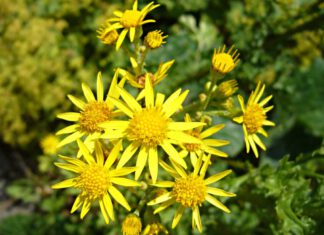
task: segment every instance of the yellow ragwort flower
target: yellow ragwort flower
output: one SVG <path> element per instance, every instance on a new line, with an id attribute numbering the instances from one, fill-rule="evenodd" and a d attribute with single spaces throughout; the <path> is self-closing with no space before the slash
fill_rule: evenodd
<path id="1" fill-rule="evenodd" d="M 107 30 L 110 28 L 111 24 L 109 22 L 105 22 L 105 23 L 101 25 L 97 31 L 98 35 L 96 36 L 105 44 L 110 45 L 114 43 L 118 40 L 119 35 L 117 31 L 117 30 L 114 29 L 109 31 Z"/>
<path id="2" fill-rule="evenodd" d="M 130 187 L 135 186 L 141 186 L 138 182 L 125 178 L 121 177 L 129 174 L 135 171 L 135 167 L 111 169 L 112 164 L 114 163 L 119 154 L 119 152 L 122 146 L 120 141 L 115 145 L 107 159 L 105 160 L 102 148 L 97 140 L 95 143 L 95 157 L 90 154 L 86 146 L 79 139 L 78 142 L 79 147 L 82 152 L 85 162 L 79 159 L 62 156 L 59 157 L 68 163 L 55 163 L 55 165 L 63 169 L 76 173 L 78 175 L 73 178 L 65 180 L 52 186 L 53 189 L 68 188 L 72 187 L 80 190 L 80 193 L 77 197 L 70 212 L 73 213 L 82 206 L 80 217 L 82 220 L 89 211 L 93 203 L 98 202 L 105 221 L 108 225 L 110 219 L 115 220 L 111 197 L 118 203 L 129 211 L 131 209 L 128 203 L 122 194 L 114 185 L 126 186 Z"/>
<path id="3" fill-rule="evenodd" d="M 223 82 L 217 87 L 217 94 L 223 97 L 229 97 L 233 95 L 238 89 L 238 84 L 236 80 L 235 79 L 231 79 Z"/>
<path id="4" fill-rule="evenodd" d="M 115 131 L 109 131 L 101 136 L 104 138 L 111 139 L 126 138 L 131 142 L 125 150 L 117 166 L 117 168 L 125 165 L 139 149 L 136 165 L 137 169 L 135 173 L 135 179 L 138 179 L 147 161 L 153 182 L 156 181 L 158 173 L 158 146 L 161 146 L 164 151 L 168 154 L 170 158 L 184 167 L 186 167 L 186 164 L 172 144 L 176 141 L 180 143 L 201 143 L 199 140 L 183 132 L 205 124 L 198 122 L 175 122 L 170 118 L 181 106 L 189 91 L 181 92 L 181 88 L 175 92 L 165 101 L 165 95 L 159 93 L 155 96 L 151 82 L 147 74 L 145 81 L 145 107 L 143 107 L 137 102 L 133 96 L 123 89 L 120 89 L 121 98 L 126 102 L 122 102 L 116 99 L 111 98 L 111 101 L 123 112 L 130 118 L 126 121 L 123 120 L 107 122 L 100 125 L 100 126 L 109 130 L 115 127 Z"/>
<path id="5" fill-rule="evenodd" d="M 167 75 L 168 70 L 170 69 L 174 62 L 174 60 L 171 60 L 164 63 L 160 63 L 160 64 L 157 70 L 154 74 L 150 73 L 140 74 L 141 72 L 138 64 L 134 58 L 130 57 L 131 64 L 135 74 L 133 74 L 123 69 L 119 69 L 119 73 L 128 80 L 128 81 L 133 87 L 140 88 L 144 88 L 145 82 L 145 78 L 146 74 L 149 74 L 149 77 L 153 85 L 154 86 L 163 80 Z M 138 74 L 140 75 L 135 75 Z"/>
<path id="6" fill-rule="evenodd" d="M 186 133 L 202 141 L 201 142 L 200 144 L 187 143 L 182 145 L 183 150 L 179 153 L 182 157 L 186 157 L 189 153 L 192 165 L 195 166 L 196 163 L 199 156 L 206 153 L 221 157 L 225 157 L 229 156 L 225 153 L 213 147 L 219 147 L 221 146 L 228 145 L 230 141 L 216 139 L 212 138 L 208 138 L 216 133 L 220 130 L 224 128 L 225 124 L 220 124 L 211 127 L 205 130 L 204 131 L 202 126 L 189 131 Z M 186 114 L 185 118 L 185 122 L 189 122 L 188 123 L 192 122 L 192 121 L 189 114 Z M 203 160 L 205 160 L 207 156 L 203 156 Z"/>
<path id="7" fill-rule="evenodd" d="M 231 170 L 227 170 L 214 175 L 206 179 L 205 176 L 210 158 L 210 154 L 207 159 L 202 165 L 202 156 L 199 157 L 194 167 L 194 171 L 190 174 L 187 174 L 183 168 L 177 164 L 173 164 L 174 168 L 161 161 L 160 163 L 163 168 L 176 179 L 173 181 L 160 181 L 152 186 L 167 188 L 171 188 L 170 191 L 154 199 L 147 204 L 150 206 L 160 204 L 162 204 L 154 210 L 154 214 L 162 211 L 175 203 L 179 205 L 172 222 L 172 228 L 175 228 L 182 216 L 185 209 L 190 207 L 192 210 L 192 228 L 198 227 L 199 232 L 202 232 L 202 226 L 199 209 L 203 202 L 207 201 L 227 213 L 230 213 L 230 210 L 212 195 L 219 196 L 224 196 L 231 197 L 236 196 L 235 194 L 216 188 L 210 186 L 211 184 L 220 180 L 232 172 Z"/>
<path id="8" fill-rule="evenodd" d="M 259 100 L 262 96 L 266 85 L 263 85 L 259 82 L 256 89 L 251 94 L 246 105 L 244 105 L 244 101 L 242 96 L 238 95 L 238 99 L 243 113 L 242 115 L 233 119 L 236 122 L 242 124 L 243 128 L 246 146 L 247 153 L 249 153 L 251 147 L 256 157 L 258 157 L 258 150 L 256 146 L 257 145 L 261 147 L 261 149 L 266 150 L 265 146 L 258 136 L 257 134 L 259 133 L 266 137 L 268 136 L 267 132 L 263 128 L 263 126 L 274 126 L 275 124 L 267 119 L 266 113 L 271 110 L 274 106 L 264 107 L 268 101 L 272 98 L 272 94 L 261 101 Z"/>
<path id="9" fill-rule="evenodd" d="M 131 42 L 133 42 L 135 37 L 136 31 L 137 30 L 144 24 L 150 23 L 154 23 L 156 21 L 151 19 L 147 20 L 143 20 L 149 12 L 153 10 L 159 6 L 159 4 L 154 5 L 154 3 L 152 2 L 145 6 L 142 10 L 138 11 L 138 2 L 139 1 L 135 0 L 133 6 L 131 10 L 125 10 L 124 12 L 118 11 L 114 11 L 114 15 L 118 17 L 114 18 L 108 19 L 108 22 L 116 22 L 106 29 L 106 33 L 112 30 L 123 29 L 118 38 L 116 45 L 116 49 L 118 50 L 121 46 L 128 32 L 129 32 L 129 37 Z"/>
<path id="10" fill-rule="evenodd" d="M 102 122 L 111 120 L 115 116 L 115 112 L 113 110 L 114 106 L 112 102 L 107 98 L 110 97 L 119 98 L 119 93 L 117 89 L 118 70 L 116 70 L 113 78 L 106 98 L 104 100 L 104 91 L 101 73 L 99 71 L 97 78 L 97 97 L 96 99 L 90 88 L 86 84 L 82 83 L 82 89 L 87 102 L 85 102 L 69 94 L 68 97 L 72 103 L 78 107 L 82 111 L 78 112 L 71 112 L 63 113 L 56 116 L 59 118 L 68 121 L 74 122 L 76 123 L 62 129 L 56 133 L 57 135 L 70 134 L 59 143 L 58 147 L 61 147 L 74 141 L 86 135 L 85 143 L 89 149 L 93 140 L 99 138 L 103 130 L 103 129 L 97 125 Z M 125 79 L 123 79 L 119 84 L 119 86 L 123 86 Z"/>
<path id="11" fill-rule="evenodd" d="M 217 51 L 215 48 L 214 53 L 212 59 L 212 66 L 213 70 L 221 74 L 226 74 L 232 71 L 237 64 L 238 64 L 239 60 L 238 58 L 240 54 L 238 53 L 237 52 L 237 48 L 231 55 L 231 53 L 234 48 L 234 46 L 233 46 L 226 52 L 225 53 L 226 48 L 225 44 L 222 49 L 220 48 L 219 47 Z"/>
<path id="12" fill-rule="evenodd" d="M 130 214 L 123 220 L 122 225 L 122 231 L 123 235 L 138 235 L 141 233 L 142 229 L 142 224 L 140 219 L 137 215 L 133 214 Z"/>
<path id="13" fill-rule="evenodd" d="M 163 233 L 164 234 L 169 234 L 168 230 L 160 223 L 158 222 L 154 222 L 152 223 L 151 223 L 147 225 L 146 226 L 143 232 L 143 235 L 158 235 Z"/>
<path id="14" fill-rule="evenodd" d="M 163 40 L 168 37 L 167 35 L 163 36 L 163 32 L 160 30 L 155 30 L 150 32 L 149 32 L 144 39 L 145 45 L 151 49 L 155 49 L 161 47 L 163 43 L 164 44 L 167 42 L 163 41 Z"/>
<path id="15" fill-rule="evenodd" d="M 48 155 L 56 154 L 57 150 L 57 145 L 58 147 L 59 140 L 55 135 L 51 134 L 48 135 L 41 139 L 40 144 L 41 147 L 44 153 Z"/>

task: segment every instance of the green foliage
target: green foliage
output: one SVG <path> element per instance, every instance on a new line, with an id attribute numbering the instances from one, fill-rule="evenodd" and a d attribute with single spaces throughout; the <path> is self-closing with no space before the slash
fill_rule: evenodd
<path id="1" fill-rule="evenodd" d="M 179 87 L 191 89 L 187 105 L 198 99 L 198 95 L 204 92 L 204 84 L 209 80 L 210 60 L 214 47 L 235 44 L 241 53 L 239 66 L 227 78 L 238 78 L 242 96 L 246 96 L 259 80 L 267 83 L 268 92 L 274 95 L 272 118 L 277 124 L 265 142 L 269 151 L 261 156 L 260 161 L 245 153 L 241 127 L 225 119 L 213 117 L 213 123 L 225 123 L 226 127 L 216 134 L 215 138 L 229 140 L 232 144 L 221 149 L 230 154 L 230 159 L 218 160 L 209 173 L 220 171 L 230 165 L 237 174 L 219 183 L 219 187 L 236 193 L 237 197 L 225 201 L 233 213 L 226 215 L 215 208 L 203 206 L 201 211 L 204 228 L 203 234 L 319 234 L 323 232 L 324 210 L 324 147 L 320 145 L 324 138 L 323 110 L 324 90 L 323 30 L 324 8 L 321 0 L 277 0 L 188 1 L 157 0 L 162 6 L 151 14 L 162 26 L 162 30 L 169 36 L 165 45 L 148 56 L 147 68 L 155 70 L 160 63 L 174 58 L 175 62 L 165 82 L 158 85 L 160 91 L 168 93 Z M 27 215 L 13 215 L 0 220 L 0 234 L 10 235 L 99 234 L 120 234 L 121 221 L 126 212 L 117 207 L 118 221 L 107 226 L 96 212 L 81 221 L 78 215 L 70 215 L 69 211 L 73 201 L 73 191 L 54 193 L 49 186 L 58 180 L 58 172 L 51 167 L 54 159 L 49 156 L 40 155 L 39 150 L 31 147 L 31 143 L 36 143 L 49 132 L 55 132 L 61 124 L 55 119 L 56 114 L 71 109 L 70 103 L 65 96 L 70 93 L 81 98 L 80 82 L 88 82 L 94 89 L 96 73 L 102 69 L 106 85 L 116 66 L 131 67 L 126 53 L 116 53 L 114 49 L 101 44 L 96 37 L 96 29 L 114 10 L 123 8 L 132 2 L 88 0 L 55 1 L 43 0 L 1 0 L 0 8 L 0 142 L 14 147 L 27 158 L 38 157 L 38 169 L 33 165 L 33 175 L 8 183 L 5 195 L 18 204 L 32 205 L 33 210 Z M 190 212 L 183 219 L 173 234 L 192 234 Z M 161 217 L 154 217 L 148 212 L 144 217 L 160 220 L 170 225 L 174 209 L 163 212 Z M 144 192 L 122 192 L 128 195 L 136 195 L 129 204 L 134 205 Z M 74 155 L 75 147 L 64 149 L 66 155 Z M 144 26 L 144 32 L 157 28 L 155 24 Z M 144 5 L 148 0 L 139 2 Z"/>

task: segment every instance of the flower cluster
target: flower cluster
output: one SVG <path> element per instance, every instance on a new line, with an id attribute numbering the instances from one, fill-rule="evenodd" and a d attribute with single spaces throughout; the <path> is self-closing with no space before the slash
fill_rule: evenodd
<path id="1" fill-rule="evenodd" d="M 174 60 L 161 63 L 154 73 L 145 69 L 146 54 L 151 50 L 161 47 L 167 37 L 159 30 L 150 31 L 142 40 L 142 25 L 156 21 L 145 19 L 148 13 L 159 6 L 151 3 L 138 10 L 138 2 L 135 0 L 132 9 L 113 12 L 118 17 L 108 19 L 98 30 L 98 38 L 105 44 L 110 45 L 116 42 L 116 48 L 125 47 L 130 58 L 131 69 L 116 68 L 107 93 L 104 92 L 103 79 L 100 71 L 97 77 L 96 96 L 87 84 L 81 84 L 85 101 L 69 94 L 69 99 L 80 111 L 58 114 L 59 118 L 73 123 L 58 131 L 56 135 L 68 135 L 57 144 L 59 148 L 76 142 L 78 147 L 75 157 L 59 156 L 60 160 L 54 165 L 73 173 L 74 177 L 52 185 L 54 189 L 71 187 L 78 189 L 79 193 L 71 209 L 71 214 L 81 208 L 81 219 L 87 214 L 93 204 L 98 203 L 106 223 L 115 220 L 114 208 L 117 204 L 134 213 L 127 216 L 122 224 L 122 232 L 126 235 L 139 235 L 144 228 L 143 234 L 169 233 L 159 221 L 142 221 L 143 208 L 158 205 L 152 212 L 152 216 L 176 204 L 177 210 L 172 221 L 172 228 L 176 227 L 188 207 L 192 210 L 192 226 L 202 232 L 203 228 L 199 210 L 205 201 L 227 213 L 231 211 L 216 197 L 232 197 L 236 194 L 211 186 L 216 182 L 230 174 L 233 170 L 225 170 L 209 176 L 208 169 L 213 166 L 215 160 L 229 157 L 220 147 L 230 144 L 227 140 L 217 139 L 214 135 L 224 128 L 224 124 L 213 124 L 208 113 L 209 107 L 225 107 L 233 120 L 242 124 L 248 153 L 251 148 L 258 158 L 257 145 L 264 149 L 266 148 L 256 133 L 266 134 L 263 126 L 275 124 L 267 120 L 266 114 L 272 107 L 263 107 L 272 97 L 259 101 L 264 91 L 264 85 L 259 84 L 245 106 L 242 96 L 238 96 L 242 111 L 234 113 L 233 96 L 239 88 L 236 79 L 224 80 L 223 77 L 234 69 L 239 61 L 239 55 L 233 46 L 226 53 L 226 47 L 216 50 L 211 61 L 211 81 L 206 84 L 205 98 L 200 100 L 193 110 L 186 111 L 185 101 L 189 91 L 179 88 L 169 95 L 158 92 L 155 85 L 165 79 L 170 68 L 174 64 Z M 141 187 L 137 190 L 149 190 L 144 195 L 149 195 L 131 207 L 123 193 L 125 187 L 140 187 L 142 182 L 150 187 Z M 129 33 L 130 45 L 123 44 L 127 32 Z M 154 196 L 149 191 L 166 188 Z M 126 83 L 133 87 L 132 91 L 127 88 Z M 173 180 L 163 179 L 169 175 Z"/>

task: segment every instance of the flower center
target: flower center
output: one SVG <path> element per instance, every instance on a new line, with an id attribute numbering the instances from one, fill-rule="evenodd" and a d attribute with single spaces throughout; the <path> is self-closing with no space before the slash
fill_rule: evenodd
<path id="1" fill-rule="evenodd" d="M 137 27 L 140 25 L 141 12 L 136 10 L 126 10 L 120 19 L 120 23 L 126 28 Z"/>
<path id="2" fill-rule="evenodd" d="M 202 203 L 205 199 L 206 191 L 206 187 L 204 183 L 204 181 L 201 177 L 197 176 L 190 175 L 185 178 L 178 178 L 174 184 L 172 192 L 174 197 L 176 201 L 186 207 L 195 207 L 193 206 L 201 205 Z"/>
<path id="3" fill-rule="evenodd" d="M 247 106 L 243 116 L 243 121 L 246 127 L 248 134 L 252 134 L 256 133 L 263 124 L 264 120 L 266 119 L 266 115 L 263 113 L 263 109 L 257 104 L 253 104 Z"/>
<path id="4" fill-rule="evenodd" d="M 166 137 L 167 132 L 168 120 L 163 114 L 160 108 L 155 107 L 153 108 L 146 108 L 137 113 L 135 113 L 129 124 L 128 129 L 128 137 L 130 140 L 134 140 L 147 147 L 155 147 L 161 143 Z"/>
<path id="5" fill-rule="evenodd" d="M 122 229 L 123 235 L 139 235 L 142 229 L 142 224 L 138 216 L 134 215 L 128 215 L 125 219 L 122 224 Z"/>
<path id="6" fill-rule="evenodd" d="M 103 43 L 104 43 L 109 45 L 117 41 L 119 35 L 118 34 L 116 30 L 112 30 L 108 32 L 102 32 L 99 36 Z"/>
<path id="7" fill-rule="evenodd" d="M 226 53 L 218 53 L 213 56 L 213 66 L 214 70 L 218 71 L 221 73 L 225 73 L 230 71 L 234 66 L 234 61 L 231 55 L 230 55 Z"/>
<path id="8" fill-rule="evenodd" d="M 108 189 L 111 184 L 109 180 L 109 175 L 107 171 L 101 166 L 95 165 L 90 165 L 86 167 L 85 167 L 84 171 L 80 174 L 76 180 L 77 180 L 77 187 L 80 189 L 88 196 L 92 199 L 95 199 L 100 198 L 106 193 Z"/>
<path id="9" fill-rule="evenodd" d="M 102 128 L 98 127 L 97 124 L 98 124 L 105 121 L 111 120 L 112 114 L 112 113 L 108 106 L 105 102 L 101 102 L 95 101 L 96 102 L 91 102 L 86 105 L 83 111 L 81 111 L 80 119 L 79 119 L 81 130 L 86 131 L 84 132 L 91 133 L 98 132 L 102 131 Z"/>
<path id="10" fill-rule="evenodd" d="M 201 145 L 200 144 L 196 144 L 188 143 L 189 144 L 184 144 L 185 148 L 190 152 L 194 152 L 200 149 L 201 149 Z M 192 131 L 194 132 L 188 133 L 188 134 L 199 139 L 200 137 L 200 133 L 196 131 Z"/>

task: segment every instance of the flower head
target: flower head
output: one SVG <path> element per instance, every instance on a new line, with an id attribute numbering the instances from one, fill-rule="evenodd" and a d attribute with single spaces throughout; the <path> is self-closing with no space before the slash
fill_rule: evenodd
<path id="1" fill-rule="evenodd" d="M 142 230 L 142 224 L 140 219 L 137 215 L 133 214 L 130 214 L 123 220 L 122 225 L 122 231 L 123 235 L 139 235 Z"/>
<path id="2" fill-rule="evenodd" d="M 231 55 L 231 53 L 235 47 L 233 46 L 226 52 L 225 53 L 226 46 L 224 45 L 222 49 L 220 48 L 219 47 L 217 51 L 215 48 L 214 53 L 212 59 L 212 66 L 213 70 L 221 74 L 226 74 L 232 71 L 239 61 L 238 56 L 239 58 L 239 52 L 238 54 L 236 49 Z"/>
<path id="3" fill-rule="evenodd" d="M 105 22 L 105 23 L 101 25 L 97 31 L 98 35 L 97 37 L 105 44 L 110 45 L 116 42 L 119 36 L 118 32 L 115 29 L 108 31 L 109 27 L 110 29 L 111 24 L 109 22 Z"/>
<path id="4" fill-rule="evenodd" d="M 209 186 L 214 182 L 218 181 L 231 173 L 231 170 L 227 170 L 214 175 L 206 179 L 205 180 L 205 175 L 208 165 L 209 159 L 207 159 L 202 165 L 202 156 L 200 156 L 197 161 L 194 167 L 194 171 L 192 173 L 188 174 L 182 167 L 175 163 L 172 167 L 161 161 L 161 166 L 171 175 L 176 179 L 173 181 L 161 181 L 152 185 L 159 187 L 170 188 L 170 191 L 154 199 L 148 203 L 149 206 L 161 204 L 154 212 L 154 214 L 159 212 L 167 208 L 173 204 L 179 205 L 172 223 L 172 228 L 175 228 L 180 220 L 185 209 L 190 207 L 192 210 L 192 224 L 193 228 L 197 227 L 200 232 L 202 231 L 202 226 L 199 209 L 203 202 L 207 201 L 213 205 L 228 213 L 231 211 L 212 195 L 221 196 L 233 197 L 235 194 L 216 188 Z M 211 158 L 209 154 L 208 158 Z"/>
<path id="5" fill-rule="evenodd" d="M 71 112 L 63 113 L 56 116 L 59 118 L 68 121 L 74 122 L 76 123 L 62 129 L 56 133 L 57 135 L 68 134 L 58 145 L 59 148 L 78 139 L 84 136 L 86 136 L 85 144 L 89 147 L 92 140 L 99 138 L 103 130 L 102 128 L 98 126 L 99 123 L 107 121 L 112 120 L 116 113 L 113 110 L 114 106 L 112 102 L 107 98 L 110 97 L 119 98 L 119 93 L 115 86 L 117 86 L 118 70 L 117 69 L 114 76 L 112 81 L 106 98 L 104 100 L 104 89 L 101 74 L 99 71 L 97 78 L 97 99 L 94 95 L 91 90 L 86 84 L 82 83 L 82 89 L 87 102 L 85 102 L 69 94 L 68 97 L 72 103 L 78 107 L 82 111 L 78 112 Z M 123 86 L 125 80 L 122 80 L 118 85 Z"/>
<path id="6" fill-rule="evenodd" d="M 215 139 L 210 137 L 225 127 L 224 126 L 223 124 L 219 124 L 214 126 L 207 129 L 203 130 L 203 127 L 198 127 L 192 130 L 187 131 L 187 135 L 188 134 L 202 141 L 198 144 L 196 143 L 194 144 L 190 143 L 182 144 L 182 146 L 183 150 L 179 153 L 183 157 L 187 157 L 185 156 L 190 155 L 190 159 L 193 166 L 195 166 L 198 157 L 202 154 L 204 154 L 203 160 L 204 160 L 208 157 L 204 155 L 206 154 L 210 154 L 221 157 L 225 157 L 229 156 L 225 153 L 213 147 L 218 147 L 227 145 L 229 142 L 225 140 L 221 140 Z M 186 114 L 185 118 L 185 122 L 192 122 L 192 121 L 189 114 Z"/>
<path id="7" fill-rule="evenodd" d="M 160 223 L 158 222 L 154 222 L 152 223 L 151 223 L 147 225 L 146 226 L 143 232 L 143 235 L 158 235 L 162 233 L 165 234 L 169 234 L 168 230 Z"/>
<path id="8" fill-rule="evenodd" d="M 72 207 L 71 212 L 72 213 L 82 206 L 80 218 L 83 219 L 90 209 L 91 205 L 95 202 L 98 201 L 102 213 L 107 224 L 110 219 L 114 220 L 113 204 L 112 203 L 111 197 L 117 202 L 129 211 L 130 207 L 128 203 L 122 194 L 114 185 L 129 186 L 139 186 L 141 185 L 137 182 L 120 176 L 127 175 L 135 171 L 135 168 L 127 168 L 111 169 L 112 164 L 115 162 L 121 148 L 121 140 L 117 143 L 106 160 L 105 160 L 102 148 L 99 142 L 96 140 L 95 149 L 95 157 L 89 153 L 89 151 L 82 141 L 78 140 L 78 145 L 84 157 L 85 161 L 78 159 L 68 157 L 60 156 L 66 163 L 56 163 L 55 165 L 61 168 L 75 173 L 76 177 L 65 180 L 52 186 L 55 189 L 72 187 L 80 190 L 80 193 L 76 199 Z"/>
<path id="9" fill-rule="evenodd" d="M 52 134 L 50 134 L 41 139 L 40 144 L 41 147 L 44 153 L 49 155 L 53 154 L 56 154 L 57 150 L 57 147 L 59 142 L 58 138 L 54 135 Z"/>
<path id="10" fill-rule="evenodd" d="M 242 115 L 233 119 L 235 122 L 242 124 L 243 128 L 246 146 L 247 153 L 249 153 L 251 147 L 256 157 L 258 157 L 258 150 L 256 146 L 258 145 L 261 149 L 266 150 L 265 146 L 258 136 L 257 133 L 261 134 L 266 137 L 268 136 L 267 132 L 263 128 L 263 126 L 274 126 L 275 124 L 267 119 L 266 113 L 271 110 L 274 106 L 264 107 L 268 101 L 272 98 L 272 94 L 261 101 L 260 100 L 263 94 L 266 85 L 263 85 L 259 82 L 256 89 L 251 94 L 246 105 L 245 104 L 242 96 L 238 95 L 238 99 L 243 113 Z"/>
<path id="11" fill-rule="evenodd" d="M 130 143 L 122 155 L 117 167 L 121 167 L 127 163 L 139 149 L 136 165 L 137 169 L 135 173 L 135 179 L 138 179 L 147 161 L 149 164 L 149 169 L 153 182 L 156 181 L 158 173 L 158 146 L 160 146 L 169 156 L 173 160 L 184 167 L 186 167 L 186 164 L 172 144 L 176 141 L 180 143 L 200 143 L 200 140 L 183 132 L 205 124 L 198 122 L 175 122 L 170 118 L 181 106 L 189 91 L 181 93 L 181 89 L 177 90 L 166 101 L 164 95 L 160 93 L 155 96 L 151 82 L 148 76 L 146 75 L 144 92 L 145 94 L 145 107 L 142 107 L 125 89 L 120 89 L 120 93 L 122 98 L 125 102 L 120 101 L 112 98 L 112 102 L 123 112 L 129 117 L 129 120 L 108 122 L 101 124 L 100 126 L 109 130 L 115 128 L 114 132 L 110 131 L 103 135 L 102 138 L 112 139 L 117 138 L 127 138 Z"/>
<path id="12" fill-rule="evenodd" d="M 232 96 L 238 89 L 238 84 L 236 80 L 235 79 L 231 79 L 223 82 L 217 87 L 217 91 L 219 95 L 226 98 Z"/>
<path id="13" fill-rule="evenodd" d="M 120 74 L 127 79 L 130 84 L 134 87 L 139 88 L 144 88 L 145 84 L 145 80 L 146 74 L 148 74 L 152 84 L 155 85 L 162 81 L 167 75 L 168 70 L 170 69 L 174 62 L 174 60 L 171 60 L 164 63 L 160 63 L 160 64 L 157 70 L 154 74 L 152 73 L 147 73 L 141 74 L 138 63 L 136 61 L 132 56 L 130 59 L 133 68 L 135 72 L 135 74 L 133 74 L 123 69 L 119 69 Z"/>
<path id="14" fill-rule="evenodd" d="M 106 28 L 105 32 L 109 32 L 110 31 L 119 29 L 123 29 L 118 38 L 116 45 L 116 49 L 118 50 L 121 46 L 128 32 L 129 32 L 129 37 L 131 42 L 133 42 L 135 37 L 136 31 L 140 30 L 139 29 L 143 24 L 155 22 L 156 21 L 151 19 L 147 20 L 143 20 L 149 12 L 153 10 L 159 6 L 158 4 L 156 5 L 152 2 L 145 6 L 142 10 L 138 11 L 138 2 L 139 1 L 135 0 L 133 6 L 131 10 L 125 10 L 124 12 L 118 11 L 114 11 L 114 15 L 118 17 L 114 18 L 108 19 L 108 22 L 114 22 L 111 26 Z"/>
<path id="15" fill-rule="evenodd" d="M 146 36 L 144 40 L 146 46 L 150 48 L 150 49 L 154 49 L 158 48 L 162 46 L 162 44 L 167 43 L 164 41 L 163 40 L 168 37 L 167 36 L 163 36 L 163 32 L 160 30 L 156 30 L 149 32 Z"/>

